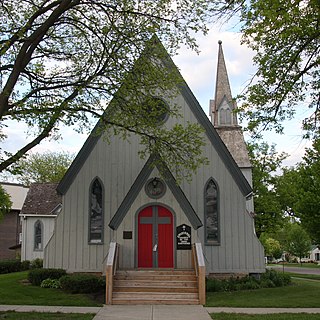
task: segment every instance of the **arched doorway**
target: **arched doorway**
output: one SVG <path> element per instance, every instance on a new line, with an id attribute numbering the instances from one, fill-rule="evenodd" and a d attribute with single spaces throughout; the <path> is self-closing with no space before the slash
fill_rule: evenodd
<path id="1" fill-rule="evenodd" d="M 137 222 L 138 232 L 137 250 L 138 254 L 138 268 L 174 268 L 174 254 L 173 231 L 174 222 L 172 213 L 165 207 L 158 205 L 152 205 L 141 210 L 138 215 L 138 224 Z"/>

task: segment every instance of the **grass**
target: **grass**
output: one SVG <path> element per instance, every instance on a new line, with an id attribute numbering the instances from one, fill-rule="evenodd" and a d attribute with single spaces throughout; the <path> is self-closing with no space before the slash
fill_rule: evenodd
<path id="1" fill-rule="evenodd" d="M 102 306 L 88 296 L 81 294 L 68 294 L 58 289 L 44 288 L 33 286 L 27 283 L 26 282 L 28 271 L 24 272 L 20 272 L 0 275 L 0 304 L 7 305 L 44 305 L 53 306 L 57 305 L 62 306 Z"/>
<path id="2" fill-rule="evenodd" d="M 225 292 L 207 293 L 207 297 L 206 306 L 213 307 L 275 307 L 273 308 L 282 307 L 291 307 L 295 308 L 302 307 L 310 308 L 315 307 L 319 307 L 320 282 L 297 279 L 294 279 L 292 285 L 284 287 L 241 291 L 231 292 Z"/>
<path id="3" fill-rule="evenodd" d="M 320 275 L 309 274 L 305 274 L 293 273 L 285 272 L 285 274 L 287 274 L 291 276 L 291 277 L 307 279 L 312 280 L 320 280 Z"/>
<path id="4" fill-rule="evenodd" d="M 220 313 L 216 314 L 211 314 L 212 319 L 217 320 L 320 320 L 320 314 L 307 314 L 303 313 L 299 314 L 270 314 L 256 315 L 227 313 Z"/>
<path id="5" fill-rule="evenodd" d="M 93 314 L 76 314 L 54 313 L 47 313 L 25 312 L 15 312 L 9 311 L 11 312 L 0 312 L 0 319 L 17 320 L 92 320 L 94 316 Z"/>

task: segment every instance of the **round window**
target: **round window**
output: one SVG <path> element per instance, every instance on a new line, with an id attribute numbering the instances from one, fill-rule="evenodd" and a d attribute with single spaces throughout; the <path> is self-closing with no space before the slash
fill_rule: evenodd
<path id="1" fill-rule="evenodd" d="M 164 182 L 159 178 L 155 177 L 156 178 L 149 179 L 146 184 L 145 187 L 146 194 L 151 198 L 155 199 L 159 199 L 160 198 L 165 194 L 166 190 L 166 186 Z"/>

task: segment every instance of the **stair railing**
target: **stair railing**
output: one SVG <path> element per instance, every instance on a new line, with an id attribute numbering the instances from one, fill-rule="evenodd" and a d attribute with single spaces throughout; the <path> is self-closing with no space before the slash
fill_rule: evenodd
<path id="1" fill-rule="evenodd" d="M 205 264 L 203 252 L 202 248 L 201 243 L 194 243 L 192 246 L 192 251 L 194 268 L 195 270 L 198 282 L 199 302 L 200 304 L 204 305 L 206 301 L 205 277 Z"/>
<path id="2" fill-rule="evenodd" d="M 119 246 L 120 245 L 115 242 L 111 242 L 109 248 L 109 252 L 107 257 L 106 268 L 106 304 L 108 305 L 112 304 L 113 280 L 113 278 L 116 272 L 117 267 L 118 263 L 118 256 Z"/>

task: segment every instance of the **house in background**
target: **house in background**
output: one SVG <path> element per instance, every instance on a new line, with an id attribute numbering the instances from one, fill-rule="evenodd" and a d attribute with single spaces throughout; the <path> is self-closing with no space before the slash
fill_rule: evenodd
<path id="1" fill-rule="evenodd" d="M 12 203 L 12 207 L 10 212 L 4 215 L 3 219 L 0 222 L 0 260 L 9 259 L 13 259 L 19 256 L 20 246 L 20 240 L 21 228 L 19 215 L 21 210 L 29 188 L 21 184 L 9 183 L 5 182 L 1 182 L 1 185 L 4 189 L 10 196 Z"/>
<path id="2" fill-rule="evenodd" d="M 61 209 L 61 196 L 56 191 L 57 184 L 49 183 L 41 183 L 37 184 L 31 184 L 22 208 L 20 215 L 22 227 L 21 259 L 21 261 L 27 260 L 31 261 L 37 258 L 43 259 L 44 253 L 44 249 L 49 240 L 52 235 L 54 227 L 55 219 L 60 211 Z"/>
<path id="3" fill-rule="evenodd" d="M 320 251 L 319 246 L 312 246 L 310 253 L 310 260 L 313 261 L 320 263 Z"/>

